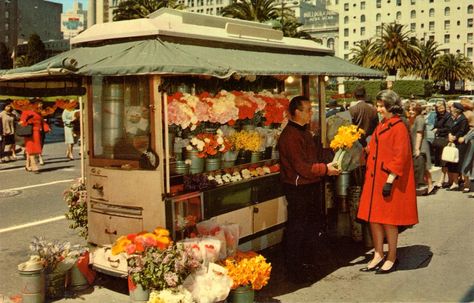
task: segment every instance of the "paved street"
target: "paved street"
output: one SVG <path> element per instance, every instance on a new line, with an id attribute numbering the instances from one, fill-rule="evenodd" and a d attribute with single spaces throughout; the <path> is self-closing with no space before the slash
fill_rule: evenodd
<path id="1" fill-rule="evenodd" d="M 443 189 L 433 196 L 420 197 L 418 201 L 420 224 L 400 234 L 399 246 L 400 270 L 384 276 L 358 272 L 370 256 L 370 249 L 348 239 L 328 239 L 325 246 L 313 254 L 317 266 L 303 273 L 311 278 L 311 283 L 301 286 L 286 283 L 282 275 L 282 257 L 278 246 L 263 252 L 274 265 L 270 284 L 257 293 L 257 302 L 466 302 L 474 302 L 474 228 L 472 224 L 474 213 L 474 199 L 460 192 L 449 192 Z M 68 161 L 64 156 L 64 143 L 48 143 L 45 148 L 46 164 L 39 175 L 24 172 L 22 161 L 0 165 L 0 210 L 2 217 L 0 224 L 0 271 L 0 302 L 7 302 L 21 292 L 16 266 L 28 258 L 28 245 L 33 235 L 44 236 L 50 239 L 68 240 L 75 244 L 85 242 L 67 227 L 69 222 L 61 218 L 67 208 L 62 199 L 62 192 L 72 180 L 80 175 L 80 160 Z M 129 302 L 125 280 L 100 275 L 95 286 L 81 293 L 67 292 L 67 298 L 56 302 Z"/>

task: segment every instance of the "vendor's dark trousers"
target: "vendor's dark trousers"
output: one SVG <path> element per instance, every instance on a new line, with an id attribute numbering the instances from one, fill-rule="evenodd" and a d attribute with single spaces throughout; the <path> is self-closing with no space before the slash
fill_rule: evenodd
<path id="1" fill-rule="evenodd" d="M 319 236 L 321 221 L 321 203 L 322 199 L 321 188 L 321 183 L 314 183 L 307 185 L 295 186 L 288 184 L 283 184 L 284 192 L 288 203 L 287 210 L 288 217 L 284 235 L 284 251 L 285 255 L 286 269 L 289 275 L 295 274 L 302 269 L 302 264 L 306 262 L 305 258 L 312 252 L 314 254 L 314 248 L 317 244 L 317 240 Z"/>

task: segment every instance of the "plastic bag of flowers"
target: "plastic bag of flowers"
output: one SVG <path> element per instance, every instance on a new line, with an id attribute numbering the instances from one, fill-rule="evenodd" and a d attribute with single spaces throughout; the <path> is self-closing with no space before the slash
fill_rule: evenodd
<path id="1" fill-rule="evenodd" d="M 210 303 L 224 300 L 228 295 L 233 283 L 232 279 L 227 275 L 227 271 L 224 267 L 214 263 L 209 263 L 208 268 L 203 267 L 202 269 L 192 274 L 184 281 L 183 286 L 190 291 L 196 303 Z"/>
<path id="2" fill-rule="evenodd" d="M 157 291 L 158 290 L 153 290 L 150 294 L 149 298 L 148 303 L 193 303 L 193 297 L 191 293 L 181 285 L 180 286 Z"/>
<path id="3" fill-rule="evenodd" d="M 249 286 L 254 290 L 260 290 L 263 286 L 267 285 L 270 278 L 271 270 L 272 268 L 270 263 L 266 262 L 266 260 L 263 256 L 252 251 L 246 252 L 238 251 L 235 255 L 227 258 L 223 263 L 228 272 L 229 277 L 233 280 L 232 290 L 242 286 Z"/>
<path id="4" fill-rule="evenodd" d="M 218 250 L 219 252 L 218 259 L 225 259 L 227 256 L 226 239 L 224 231 L 221 227 L 216 220 L 211 219 L 209 220 L 202 221 L 196 224 L 196 228 L 199 234 L 203 236 L 210 236 L 215 238 L 220 241 L 220 245 Z M 208 260 L 212 262 L 218 261 L 217 260 Z"/>
<path id="5" fill-rule="evenodd" d="M 239 240 L 240 230 L 240 226 L 236 223 L 227 223 L 222 225 L 221 226 L 221 227 L 224 232 L 225 236 L 226 248 L 227 256 L 231 256 L 235 254 L 237 251 L 238 244 Z"/>
<path id="6" fill-rule="evenodd" d="M 216 262 L 219 258 L 219 253 L 221 249 L 221 241 L 213 237 L 209 237 L 205 237 L 195 238 L 190 238 L 182 240 L 177 243 L 183 245 L 193 256 L 193 257 L 202 262 L 203 265 L 206 266 L 211 262 Z"/>

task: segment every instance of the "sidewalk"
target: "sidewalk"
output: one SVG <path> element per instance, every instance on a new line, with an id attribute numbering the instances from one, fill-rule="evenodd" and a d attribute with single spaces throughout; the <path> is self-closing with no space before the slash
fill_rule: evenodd
<path id="1" fill-rule="evenodd" d="M 280 246 L 276 246 L 262 252 L 273 265 L 271 282 L 256 294 L 256 302 L 280 302 L 285 303 L 316 302 L 474 302 L 474 228 L 472 222 L 474 215 L 474 199 L 461 192 L 453 192 L 440 189 L 435 195 L 417 197 L 420 223 L 400 234 L 398 255 L 400 262 L 399 271 L 386 275 L 377 275 L 358 271 L 369 261 L 372 251 L 361 243 L 356 243 L 348 238 L 332 238 L 324 240 L 325 246 L 314 252 L 315 267 L 310 267 L 301 274 L 309 277 L 310 282 L 303 285 L 296 285 L 286 282 L 283 275 L 283 259 Z M 82 292 L 68 292 L 67 297 L 56 302 L 74 303 L 79 302 L 100 302 L 115 303 L 130 302 L 126 280 L 103 275 L 99 275 L 96 285 Z"/>

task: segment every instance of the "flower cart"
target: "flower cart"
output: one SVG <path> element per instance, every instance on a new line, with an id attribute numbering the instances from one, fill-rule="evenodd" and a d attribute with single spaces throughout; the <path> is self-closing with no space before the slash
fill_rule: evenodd
<path id="1" fill-rule="evenodd" d="M 237 223 L 240 227 L 240 247 L 259 250 L 279 242 L 286 217 L 285 201 L 279 186 L 278 152 L 275 147 L 279 131 L 285 123 L 287 103 L 292 96 L 303 94 L 312 100 L 315 109 L 314 128 L 325 138 L 325 113 L 319 108 L 325 108 L 325 76 L 382 77 L 381 73 L 354 65 L 333 56 L 333 51 L 309 40 L 286 38 L 278 31 L 265 24 L 167 9 L 161 9 L 143 19 L 97 24 L 71 39 L 72 49 L 30 67 L 8 71 L 0 71 L 0 93 L 20 87 L 24 93 L 30 83 L 68 80 L 76 86 L 56 88 L 53 93 L 83 93 L 84 141 L 86 147 L 84 171 L 87 190 L 88 220 L 88 240 L 92 245 L 90 262 L 97 270 L 116 275 L 127 276 L 127 260 L 112 253 L 111 246 L 119 236 L 164 226 L 170 230 L 173 239 L 185 238 L 192 234 L 198 222 L 212 218 L 221 223 Z"/>

